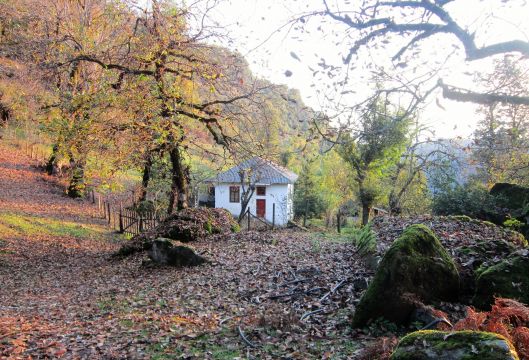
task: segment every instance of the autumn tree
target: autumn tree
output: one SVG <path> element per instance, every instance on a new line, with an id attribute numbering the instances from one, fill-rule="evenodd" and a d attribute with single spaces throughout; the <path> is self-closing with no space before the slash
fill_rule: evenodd
<path id="1" fill-rule="evenodd" d="M 362 225 L 368 224 L 371 209 L 377 198 L 381 195 L 380 180 L 385 176 L 384 169 L 397 162 L 403 153 L 409 130 L 410 124 L 409 118 L 403 116 L 383 99 L 378 99 L 367 105 L 360 117 L 358 134 L 344 133 L 338 148 L 339 153 L 345 162 L 350 166 L 352 173 L 352 184 L 357 190 L 358 199 L 362 208 Z"/>
<path id="2" fill-rule="evenodd" d="M 189 8 L 181 8 L 168 1 L 154 1 L 142 12 L 129 8 L 124 2 L 116 1 L 80 1 L 76 3 L 58 1 L 51 6 L 47 4 L 35 4 L 44 14 L 32 20 L 32 44 L 38 44 L 33 55 L 33 60 L 37 67 L 44 70 L 49 84 L 56 86 L 57 100 L 46 107 L 55 110 L 55 120 L 49 125 L 62 145 L 54 147 L 58 153 L 70 159 L 73 169 L 71 194 L 79 194 L 74 188 L 82 189 L 83 170 L 88 156 L 94 150 L 119 155 L 123 148 L 140 149 L 141 156 L 123 155 L 144 169 L 144 185 L 148 184 L 149 166 L 152 156 L 167 156 L 171 165 L 171 188 L 167 212 L 188 207 L 190 174 L 189 149 L 204 145 L 198 134 L 206 132 L 210 140 L 233 153 L 242 151 L 244 139 L 239 136 L 237 123 L 250 114 L 245 111 L 251 101 L 251 96 L 259 91 L 258 82 L 244 83 L 236 77 L 225 75 L 237 73 L 231 68 L 237 65 L 230 53 L 205 43 L 205 39 L 214 35 L 205 28 L 190 28 L 189 17 L 197 15 Z M 129 139 L 131 145 L 127 145 L 123 138 Z M 57 162 L 58 155 L 50 159 Z"/>

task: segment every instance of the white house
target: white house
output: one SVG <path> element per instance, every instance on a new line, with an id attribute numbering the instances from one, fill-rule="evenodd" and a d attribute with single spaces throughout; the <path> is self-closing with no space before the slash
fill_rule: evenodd
<path id="1" fill-rule="evenodd" d="M 235 216 L 239 216 L 241 209 L 241 199 L 243 195 L 243 188 L 255 188 L 248 204 L 249 211 L 255 215 L 279 226 L 285 226 L 293 217 L 293 198 L 294 184 L 298 178 L 296 174 L 270 161 L 258 157 L 254 157 L 205 181 L 214 187 L 214 203 L 216 208 L 222 208 L 226 209 Z M 249 180 L 241 184 L 241 171 L 250 175 Z"/>

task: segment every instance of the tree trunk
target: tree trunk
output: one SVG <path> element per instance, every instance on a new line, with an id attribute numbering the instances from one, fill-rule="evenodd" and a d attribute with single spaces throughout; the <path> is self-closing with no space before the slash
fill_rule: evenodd
<path id="1" fill-rule="evenodd" d="M 303 226 L 306 227 L 307 216 L 308 214 L 309 202 L 307 197 L 305 197 L 305 206 L 303 218 Z M 306 193 L 305 196 L 307 196 Z"/>
<path id="2" fill-rule="evenodd" d="M 400 202 L 398 196 L 395 194 L 393 190 L 392 190 L 389 196 L 388 206 L 389 208 L 389 214 L 392 215 L 399 215 L 401 212 Z"/>
<path id="3" fill-rule="evenodd" d="M 241 210 L 239 216 L 239 221 L 238 219 L 239 224 L 241 223 L 244 216 L 247 210 L 248 205 L 255 191 L 255 187 L 251 189 L 249 184 L 247 190 L 242 192 L 241 201 Z"/>
<path id="4" fill-rule="evenodd" d="M 362 203 L 362 225 L 367 225 L 367 224 L 369 221 L 370 208 L 370 204 L 366 203 Z"/>
<path id="5" fill-rule="evenodd" d="M 46 172 L 48 175 L 52 175 L 54 173 L 57 166 L 58 158 L 58 146 L 59 145 L 55 144 L 52 149 L 52 153 L 46 165 Z"/>
<path id="6" fill-rule="evenodd" d="M 70 157 L 71 172 L 71 176 L 69 185 L 67 191 L 67 196 L 74 198 L 79 198 L 84 196 L 85 191 L 86 187 L 85 182 L 85 175 L 84 171 L 85 161 L 83 160 L 75 161 L 73 157 Z"/>
<path id="7" fill-rule="evenodd" d="M 172 179 L 171 190 L 169 198 L 168 214 L 172 214 L 175 210 L 180 210 L 188 208 L 189 180 L 189 170 L 188 166 L 184 164 L 181 150 L 179 146 L 174 146 L 169 152 L 172 168 L 171 181 Z"/>
<path id="8" fill-rule="evenodd" d="M 151 176 L 152 162 L 152 155 L 148 152 L 147 157 L 147 158 L 144 165 L 142 181 L 142 187 L 140 197 L 140 202 L 146 200 L 147 198 L 147 190 Z"/>

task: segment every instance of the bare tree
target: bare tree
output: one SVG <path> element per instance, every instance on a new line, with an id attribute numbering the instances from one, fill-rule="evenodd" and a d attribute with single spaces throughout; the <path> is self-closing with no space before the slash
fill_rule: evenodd
<path id="1" fill-rule="evenodd" d="M 361 48 L 372 46 L 376 44 L 389 44 L 393 41 L 405 44 L 399 47 L 392 57 L 397 67 L 408 65 L 406 55 L 419 56 L 418 45 L 423 42 L 432 39 L 441 34 L 449 35 L 455 39 L 454 47 L 463 46 L 467 62 L 510 53 L 529 56 L 529 42 L 521 40 L 513 40 L 489 44 L 481 46 L 476 43 L 476 36 L 454 19 L 447 8 L 451 5 L 455 6 L 464 1 L 458 0 L 411 0 L 399 1 L 365 0 L 350 6 L 331 7 L 326 0 L 323 0 L 324 11 L 303 15 L 297 19 L 302 19 L 314 15 L 321 15 L 329 17 L 348 28 L 347 33 L 353 40 L 349 49 L 343 60 L 345 64 L 349 64 Z M 529 95 L 511 94 L 499 91 L 485 93 L 452 87 L 440 78 L 435 86 L 442 89 L 442 93 L 445 98 L 460 101 L 487 104 L 498 102 L 529 105 Z"/>
<path id="2" fill-rule="evenodd" d="M 260 177 L 258 169 L 254 168 L 241 168 L 238 173 L 240 178 L 241 192 L 241 210 L 238 219 L 239 223 L 241 223 L 246 212 L 250 201 L 254 194 L 256 190 L 256 184 L 259 180 Z"/>

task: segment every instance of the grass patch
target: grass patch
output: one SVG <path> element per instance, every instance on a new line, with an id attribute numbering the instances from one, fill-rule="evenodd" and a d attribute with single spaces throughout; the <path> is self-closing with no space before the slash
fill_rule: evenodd
<path id="1" fill-rule="evenodd" d="M 33 215 L 25 215 L 14 213 L 0 213 L 0 237 L 25 236 L 40 235 L 44 235 L 60 237 L 89 238 L 102 235 L 106 232 L 96 226 L 80 224 L 74 222 L 62 221 L 52 218 L 32 216 Z"/>

